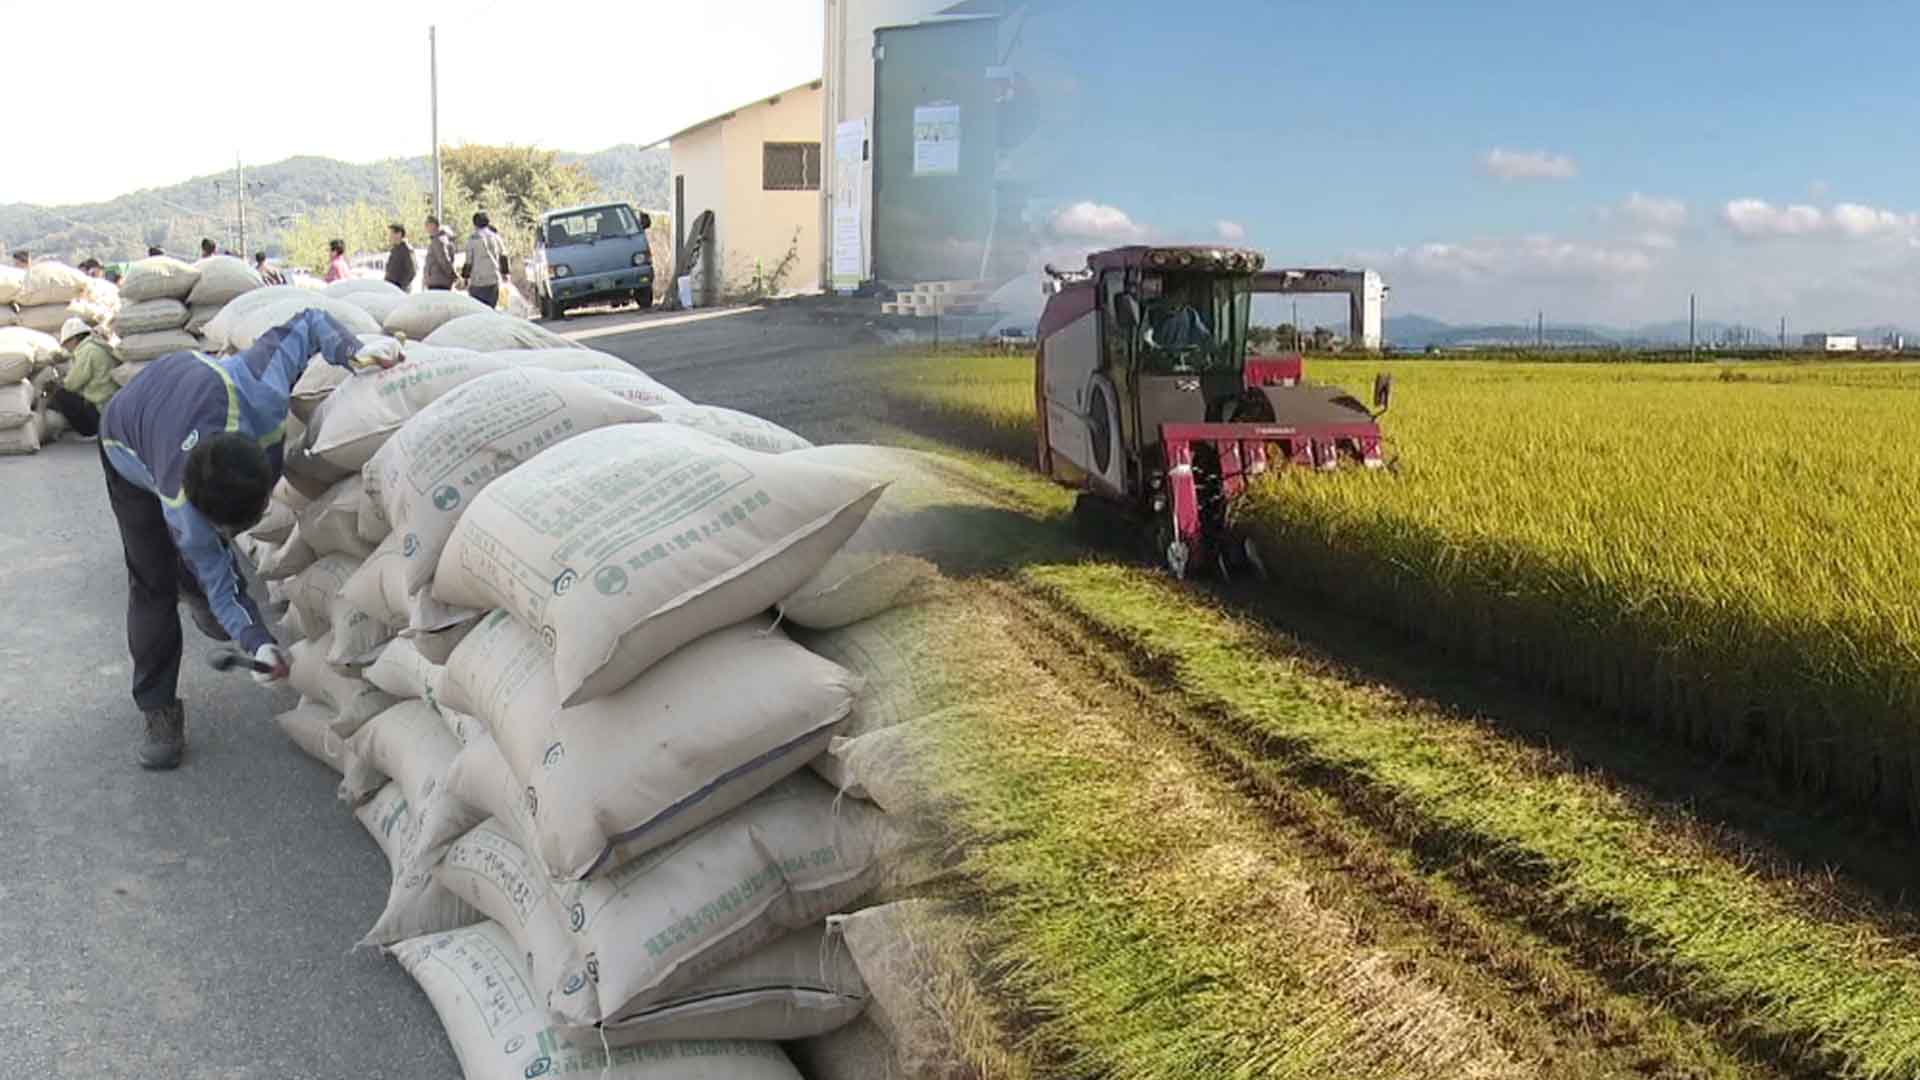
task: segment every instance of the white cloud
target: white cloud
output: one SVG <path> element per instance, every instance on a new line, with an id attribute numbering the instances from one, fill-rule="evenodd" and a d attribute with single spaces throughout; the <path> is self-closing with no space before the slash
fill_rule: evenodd
<path id="1" fill-rule="evenodd" d="M 1059 238 L 1092 241 L 1108 244 L 1141 242 L 1148 236 L 1148 230 L 1134 221 L 1123 211 L 1115 207 L 1090 201 L 1081 201 L 1062 208 L 1053 214 L 1048 223 L 1053 234 Z"/>
<path id="2" fill-rule="evenodd" d="M 1647 195 L 1635 191 L 1624 201 L 1623 208 L 1630 217 L 1649 226 L 1665 229 L 1675 228 L 1685 224 L 1689 215 L 1685 203 L 1678 199 Z"/>
<path id="3" fill-rule="evenodd" d="M 1247 234 L 1244 226 L 1231 220 L 1221 219 L 1214 224 L 1220 238 L 1224 241 L 1232 243 L 1237 243 L 1244 240 Z"/>
<path id="4" fill-rule="evenodd" d="M 1427 277 L 1463 281 L 1498 279 L 1608 281 L 1644 274 L 1654 266 L 1653 258 L 1645 251 L 1633 248 L 1593 245 L 1541 234 L 1514 239 L 1498 239 L 1461 243 L 1433 243 L 1398 249 L 1370 260 L 1392 269 Z"/>
<path id="5" fill-rule="evenodd" d="M 1570 179 L 1577 175 L 1576 165 L 1570 157 L 1539 150 L 1519 151 L 1496 147 L 1481 157 L 1482 168 L 1490 174 L 1507 181 L 1530 179 Z"/>
<path id="6" fill-rule="evenodd" d="M 1670 234 L 1654 230 L 1650 230 L 1637 235 L 1631 240 L 1635 245 L 1652 250 L 1672 250 L 1677 246 L 1675 238 Z"/>
<path id="7" fill-rule="evenodd" d="M 1828 183 L 1823 180 L 1816 179 L 1809 184 L 1809 193 L 1811 197 L 1816 199 L 1823 198 L 1829 193 L 1830 188 Z"/>
<path id="8" fill-rule="evenodd" d="M 1825 234 L 1851 239 L 1865 239 L 1888 235 L 1909 234 L 1920 228 L 1920 214 L 1906 213 L 1854 203 L 1839 203 L 1826 210 L 1807 204 L 1775 205 L 1764 200 L 1749 197 L 1731 200 L 1724 205 L 1724 221 L 1740 236 L 1752 238 L 1807 237 Z"/>

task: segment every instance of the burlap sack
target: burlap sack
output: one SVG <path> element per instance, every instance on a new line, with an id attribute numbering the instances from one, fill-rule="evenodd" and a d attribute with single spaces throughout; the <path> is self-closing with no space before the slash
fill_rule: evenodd
<path id="1" fill-rule="evenodd" d="M 412 638 L 401 637 L 392 641 L 362 674 L 367 681 L 381 690 L 399 699 L 419 699 L 437 707 L 445 671 L 444 666 L 432 663 L 422 656 Z"/>
<path id="2" fill-rule="evenodd" d="M 824 567 L 780 602 L 782 616 L 808 628 L 827 629 L 850 625 L 918 597 L 939 577 L 938 568 L 927 558 L 971 527 L 966 519 L 956 515 L 945 484 L 933 471 L 923 454 L 887 447 L 859 445 L 833 445 L 795 451 L 791 459 L 860 473 L 887 482 L 888 489 L 856 531 Z"/>
<path id="3" fill-rule="evenodd" d="M 335 711 L 328 706 L 303 697 L 295 708 L 275 715 L 275 722 L 294 744 L 311 757 L 340 774 L 345 770 L 345 741 L 333 733 L 331 726 Z"/>
<path id="4" fill-rule="evenodd" d="M 361 502 L 364 497 L 361 478 L 356 472 L 341 480 L 297 512 L 298 534 L 313 550 L 316 555 L 343 554 L 359 561 L 371 554 L 373 546 L 359 537 L 358 520 Z"/>
<path id="5" fill-rule="evenodd" d="M 89 278 L 86 274 L 74 268 L 52 260 L 42 260 L 33 263 L 28 267 L 11 302 L 23 309 L 42 305 L 65 304 L 87 294 Z M 121 292 L 122 298 L 134 300 L 147 298 L 143 296 L 127 297 L 123 279 Z"/>
<path id="6" fill-rule="evenodd" d="M 35 394 L 31 383 L 23 378 L 0 387 L 0 430 L 8 430 L 29 425 L 34 417 Z"/>
<path id="7" fill-rule="evenodd" d="M 468 350 L 446 350 L 409 344 L 405 362 L 389 370 L 363 372 L 335 388 L 312 444 L 315 454 L 339 468 L 359 470 L 376 454 L 387 439 L 413 416 L 445 394 L 466 383 L 504 368 L 502 362 Z"/>
<path id="8" fill-rule="evenodd" d="M 22 327 L 0 327 L 0 383 L 9 384 L 26 378 L 61 354 L 61 344 L 49 334 Z"/>
<path id="9" fill-rule="evenodd" d="M 528 841 L 556 875 L 583 878 L 600 867 L 616 843 L 635 853 L 672 840 L 732 809 L 824 751 L 860 687 L 859 677 L 791 642 L 761 618 L 716 631 L 682 647 L 616 692 L 563 710 L 541 640 L 503 611 L 495 611 L 464 641 L 449 663 L 441 697 L 449 707 L 481 718 L 508 763 L 535 827 Z"/>
<path id="10" fill-rule="evenodd" d="M 608 1037 L 622 1042 L 719 1037 L 786 1040 L 815 1036 L 852 1020 L 865 1007 L 865 990 L 846 950 L 818 924 L 790 933 L 719 967 L 704 971 L 691 964 L 662 985 L 652 1001 L 605 1023 Z M 489 819 L 453 843 L 433 872 L 437 881 L 509 932 L 520 952 L 527 957 L 534 988 L 551 988 L 573 960 L 573 939 L 557 897 L 536 860 L 529 857 L 502 823 Z"/>
<path id="11" fill-rule="evenodd" d="M 574 374 L 596 371 L 627 373 L 636 371 L 631 364 L 613 355 L 576 344 L 560 347 L 516 348 L 493 351 L 488 354 L 513 366 L 539 368 L 545 370 Z"/>
<path id="12" fill-rule="evenodd" d="M 180 329 L 186 326 L 190 317 L 189 308 L 177 299 L 157 298 L 122 306 L 113 318 L 113 331 L 122 337 Z"/>
<path id="13" fill-rule="evenodd" d="M 956 1051 L 963 1041 L 965 1015 L 979 998 L 972 988 L 972 964 L 965 946 L 965 926 L 929 900 L 909 900 L 829 917 L 830 933 L 842 940 L 868 987 L 871 999 L 867 1014 L 890 1048 L 892 1071 L 874 1073 L 932 1080 L 978 1080 L 978 1075 Z"/>
<path id="14" fill-rule="evenodd" d="M 427 590 L 457 520 L 486 486 L 529 458 L 571 438 L 608 425 L 653 420 L 653 412 L 567 375 L 527 367 L 489 373 L 458 387 L 422 409 L 382 447 L 363 471 L 378 490 L 388 526 L 402 536 L 398 586 L 402 597 Z M 369 572 L 387 573 L 397 569 L 389 562 L 376 567 L 369 561 Z"/>
<path id="15" fill-rule="evenodd" d="M 815 574 L 857 528 L 884 488 L 878 481 L 836 469 L 789 463 L 791 455 L 767 455 L 741 449 L 707 434 L 664 424 L 624 424 L 593 431 L 555 446 L 493 483 L 476 498 L 458 524 L 436 571 L 433 596 L 451 606 L 477 609 L 508 608 L 548 643 L 564 704 L 583 704 L 623 686 L 664 656 L 699 636 L 763 612 Z"/>
<path id="16" fill-rule="evenodd" d="M 41 447 L 38 426 L 30 422 L 9 428 L 0 428 L 0 455 L 14 456 L 36 454 Z"/>
<path id="17" fill-rule="evenodd" d="M 263 288 L 265 283 L 259 274 L 241 258 L 216 254 L 199 260 L 193 265 L 199 276 L 186 297 L 187 302 L 195 308 L 207 308 L 210 317 L 223 306 L 244 294 Z"/>
<path id="18" fill-rule="evenodd" d="M 492 352 L 513 349 L 583 348 L 566 338 L 529 321 L 493 312 L 483 312 L 457 317 L 447 321 L 423 339 L 425 345 L 466 349 L 482 352 Z"/>
<path id="19" fill-rule="evenodd" d="M 449 932 L 410 940 L 389 949 L 427 994 L 441 1020 L 467 1080 L 519 1080 L 573 1077 L 579 1080 L 802 1080 L 777 1043 L 756 1041 L 672 1041 L 610 1047 L 602 1032 L 551 1025 L 506 929 L 487 921 Z"/>
<path id="20" fill-rule="evenodd" d="M 297 519 L 291 507 L 276 499 L 269 502 L 268 510 L 259 523 L 250 530 L 248 534 L 260 540 L 276 544 L 284 541 L 297 525 Z"/>
<path id="21" fill-rule="evenodd" d="M 378 333 L 379 325 L 362 310 L 343 301 L 326 297 L 319 293 L 294 287 L 291 294 L 274 289 L 262 289 L 250 292 L 230 303 L 207 326 L 204 333 L 211 348 L 239 351 L 247 349 L 262 335 L 284 324 L 304 310 L 320 309 L 332 316 L 350 332 L 357 334 Z"/>
<path id="22" fill-rule="evenodd" d="M 112 351 L 124 362 L 133 363 L 151 360 L 177 352 L 198 350 L 201 343 L 198 339 L 182 330 L 166 330 L 154 332 L 133 334 L 121 337 Z"/>
<path id="23" fill-rule="evenodd" d="M 341 590 L 357 568 L 358 563 L 348 555 L 331 554 L 315 560 L 313 564 L 288 580 L 287 594 L 289 606 L 299 614 L 303 628 L 311 635 L 325 634 L 332 628 L 333 608 Z"/>
<path id="24" fill-rule="evenodd" d="M 351 735 L 373 717 L 399 702 L 358 677 L 339 672 L 325 662 L 325 658 L 332 645 L 331 633 L 289 645 L 291 668 L 288 681 L 294 690 L 314 702 L 333 709 L 334 715 L 330 725 L 335 734 L 344 738 Z"/>

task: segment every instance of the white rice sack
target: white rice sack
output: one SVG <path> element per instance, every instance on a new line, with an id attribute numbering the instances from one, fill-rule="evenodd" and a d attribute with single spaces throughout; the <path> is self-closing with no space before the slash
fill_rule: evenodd
<path id="1" fill-rule="evenodd" d="M 346 767 L 344 755 L 346 742 L 332 732 L 333 710 L 325 705 L 303 698 L 294 709 L 275 715 L 276 724 L 301 750 L 337 773 L 342 773 Z"/>
<path id="2" fill-rule="evenodd" d="M 115 333 L 123 337 L 133 335 L 180 329 L 186 326 L 190 318 L 190 312 L 186 305 L 175 299 L 159 298 L 123 305 L 115 315 L 112 324 Z"/>
<path id="3" fill-rule="evenodd" d="M 76 298 L 75 304 L 86 302 L 110 312 L 117 310 L 121 303 L 121 298 L 118 286 L 104 278 L 88 277 L 85 298 Z"/>
<path id="4" fill-rule="evenodd" d="M 531 457 L 583 433 L 614 424 L 650 421 L 652 411 L 582 382 L 575 377 L 531 368 L 517 368 L 489 373 L 456 388 L 424 407 L 386 442 L 363 470 L 379 491 L 388 528 L 401 536 L 402 567 L 381 566 L 380 572 L 400 572 L 399 595 L 408 596 L 428 590 L 445 547 L 462 513 L 489 484 Z"/>
<path id="5" fill-rule="evenodd" d="M 70 314 L 71 302 L 63 301 L 23 307 L 16 313 L 17 325 L 27 329 L 47 334 L 57 334 Z"/>
<path id="6" fill-rule="evenodd" d="M 782 1040 L 806 1038 L 849 1023 L 866 1006 L 865 990 L 846 950 L 818 924 L 794 931 L 717 967 L 696 963 L 686 965 L 661 987 L 650 1002 L 607 1022 L 603 1028 L 610 1042 L 729 1037 Z M 573 940 L 558 897 L 535 860 L 526 855 L 506 826 L 490 819 L 453 842 L 433 872 L 436 880 L 508 932 L 518 952 L 529 958 L 529 970 L 535 990 L 561 985 L 563 969 L 572 961 Z"/>
<path id="7" fill-rule="evenodd" d="M 263 296 L 273 290 L 261 289 L 229 304 L 206 328 L 205 334 L 210 344 L 222 349 L 240 351 L 250 347 L 260 336 L 285 323 L 304 310 L 319 309 L 333 316 L 351 333 L 378 333 L 378 325 L 364 311 L 348 303 L 305 290 L 295 290 L 296 296 L 280 295 L 258 304 L 247 304 L 236 314 L 233 309 L 256 296 Z"/>
<path id="8" fill-rule="evenodd" d="M 514 348 L 494 351 L 490 354 L 514 366 L 529 366 L 557 372 L 578 373 L 591 371 L 636 372 L 632 365 L 616 356 L 582 346 L 576 345 L 571 347 Z"/>
<path id="9" fill-rule="evenodd" d="M 293 416 L 304 422 L 311 421 L 318 406 L 353 375 L 348 369 L 319 359 L 310 359 L 309 363 L 291 389 L 290 408 Z"/>
<path id="10" fill-rule="evenodd" d="M 612 1047 L 598 1031 L 552 1025 L 508 931 L 489 920 L 446 933 L 408 940 L 388 950 L 418 983 L 433 1004 L 467 1080 L 519 1080 L 566 1077 L 582 1080 L 802 1080 L 777 1043 L 758 1041 L 669 1041 Z"/>
<path id="11" fill-rule="evenodd" d="M 117 365 L 109 372 L 109 376 L 120 386 L 124 388 L 131 383 L 133 379 L 148 367 L 153 362 L 146 360 L 124 362 Z"/>
<path id="12" fill-rule="evenodd" d="M 388 694 L 403 700 L 422 700 L 437 707 L 445 674 L 445 667 L 425 659 L 411 638 L 402 637 L 394 640 L 362 674 L 367 681 Z"/>
<path id="13" fill-rule="evenodd" d="M 575 378 L 638 404 L 651 407 L 666 405 L 692 405 L 688 399 L 648 376 L 632 368 L 622 371 L 592 368 L 570 372 Z"/>
<path id="14" fill-rule="evenodd" d="M 719 630 L 680 648 L 623 687 L 592 701 L 562 709 L 545 648 L 534 634 L 502 611 L 491 614 L 464 640 L 449 662 L 441 696 L 447 706 L 483 721 L 517 780 L 535 831 L 527 840 L 556 875 L 583 878 L 601 866 L 616 844 L 634 853 L 669 842 L 733 808 L 825 751 L 860 687 L 859 677 L 792 642 L 761 618 Z"/>
<path id="15" fill-rule="evenodd" d="M 368 721 L 347 740 L 347 765 L 339 793 L 356 806 L 390 780 L 399 781 L 417 811 L 444 786 L 449 768 L 461 749 L 434 707 L 421 700 L 403 700 Z M 469 827 L 482 819 L 475 816 Z"/>
<path id="16" fill-rule="evenodd" d="M 408 867 L 403 858 L 411 848 L 419 827 L 418 813 L 403 784 L 397 782 L 387 785 L 355 811 L 355 816 L 387 856 L 393 876 L 387 903 L 377 921 L 359 943 L 365 945 L 387 945 L 407 938 L 453 930 L 476 922 L 481 917 L 471 907 L 436 882 L 426 867 Z"/>
<path id="17" fill-rule="evenodd" d="M 402 334 L 413 341 L 423 341 L 443 325 L 457 317 L 490 312 L 488 307 L 464 293 L 450 290 L 427 290 L 405 297 L 382 322 L 382 331 L 388 335 Z"/>
<path id="18" fill-rule="evenodd" d="M 277 500 L 270 500 L 268 508 L 261 520 L 247 534 L 261 540 L 276 544 L 283 542 L 297 524 L 297 519 L 291 508 Z"/>
<path id="19" fill-rule="evenodd" d="M 979 1074 L 957 1051 L 967 1038 L 968 1016 L 955 1014 L 956 988 L 979 1005 L 965 923 L 928 900 L 911 900 L 880 905 L 829 918 L 830 935 L 852 958 L 871 997 L 866 1016 L 884 1037 L 887 1053 L 866 1076 L 959 1080 Z"/>
<path id="20" fill-rule="evenodd" d="M 405 361 L 388 370 L 362 372 L 337 387 L 328 402 L 327 415 L 313 438 L 313 453 L 335 467 L 359 470 L 375 455 L 391 434 L 428 405 L 460 385 L 502 369 L 501 362 L 473 351 L 408 345 Z"/>
<path id="21" fill-rule="evenodd" d="M 202 335 L 206 327 L 223 309 L 223 305 L 203 304 L 195 304 L 188 309 L 188 319 L 182 328 L 191 334 Z"/>
<path id="22" fill-rule="evenodd" d="M 757 416 L 727 408 L 689 404 L 655 406 L 655 413 L 660 421 L 696 429 L 717 436 L 745 449 L 774 454 L 806 449 L 814 445 L 787 429 Z"/>
<path id="23" fill-rule="evenodd" d="M 518 349 L 581 348 L 570 340 L 529 321 L 494 312 L 484 312 L 455 317 L 440 326 L 423 340 L 426 345 L 468 349 L 483 352 Z"/>
<path id="24" fill-rule="evenodd" d="M 574 940 L 572 952 L 546 997 L 547 1007 L 568 1023 L 594 1023 L 631 1014 L 671 993 L 676 980 L 745 956 L 776 937 L 808 927 L 854 903 L 877 885 L 898 839 L 877 810 L 856 800 L 837 801 L 833 792 L 808 772 L 785 779 L 750 802 L 667 847 L 620 864 L 587 880 L 554 887 Z"/>
<path id="25" fill-rule="evenodd" d="M 23 378 L 0 387 L 0 430 L 12 429 L 30 424 L 34 415 L 35 394 L 32 384 Z M 34 449 L 38 449 L 37 438 Z"/>
<path id="26" fill-rule="evenodd" d="M 281 545 L 264 557 L 256 560 L 256 567 L 262 579 L 271 582 L 291 578 L 313 565 L 317 557 L 296 528 Z"/>
<path id="27" fill-rule="evenodd" d="M 343 280 L 325 284 L 321 290 L 324 295 L 343 299 L 363 295 L 384 295 L 404 298 L 407 294 L 396 286 L 382 278 L 349 278 Z"/>
<path id="28" fill-rule="evenodd" d="M 28 455 L 38 453 L 40 445 L 38 424 L 28 422 L 11 427 L 0 427 L 0 456 Z"/>
<path id="29" fill-rule="evenodd" d="M 61 344 L 48 333 L 20 327 L 0 327 L 0 383 L 10 383 L 27 378 L 37 370 L 53 361 L 61 352 Z"/>
<path id="30" fill-rule="evenodd" d="M 132 362 L 151 360 L 177 352 L 199 350 L 201 342 L 196 337 L 181 330 L 168 330 L 121 337 L 114 351 L 123 361 Z"/>
<path id="31" fill-rule="evenodd" d="M 340 481 L 296 513 L 300 537 L 312 548 L 316 555 L 343 554 L 362 561 L 371 553 L 372 547 L 360 538 L 357 526 L 358 513 L 364 494 L 360 477 L 354 474 Z"/>
<path id="32" fill-rule="evenodd" d="M 18 324 L 18 312 L 9 304 L 0 304 L 0 328 L 12 327 Z"/>
<path id="33" fill-rule="evenodd" d="M 348 555 L 329 554 L 320 558 L 291 578 L 287 593 L 290 608 L 299 613 L 303 627 L 309 636 L 324 634 L 331 629 L 333 605 L 345 584 L 357 568 L 358 562 Z"/>
<path id="34" fill-rule="evenodd" d="M 530 859 L 539 860 L 530 847 L 535 830 L 517 780 L 482 722 L 473 719 L 473 730 L 456 730 L 456 738 L 462 738 L 462 749 L 451 766 L 441 799 L 428 807 L 416 856 L 436 862 L 438 854 L 467 830 L 463 823 L 475 814 L 502 824 Z M 442 717 L 469 719 L 468 715 L 441 704 Z M 542 862 L 541 880 L 552 878 Z"/>
<path id="35" fill-rule="evenodd" d="M 205 308 L 211 313 L 243 294 L 263 288 L 265 283 L 262 277 L 242 259 L 232 256 L 216 255 L 201 259 L 193 265 L 200 275 L 185 299 L 196 309 Z"/>
<path id="36" fill-rule="evenodd" d="M 553 447 L 485 488 L 461 518 L 437 569 L 433 596 L 447 605 L 476 609 L 507 608 L 538 633 L 553 652 L 554 670 L 564 704 L 582 704 L 620 688 L 677 647 L 768 609 L 816 573 L 857 529 L 884 486 L 860 475 L 749 451 L 698 431 L 664 424 L 621 424 L 590 432 Z"/>
<path id="37" fill-rule="evenodd" d="M 792 459 L 865 474 L 888 483 L 887 491 L 842 548 L 813 576 L 779 604 L 784 616 L 803 626 L 821 630 L 850 625 L 918 597 L 940 576 L 930 557 L 969 529 L 967 521 L 955 518 L 948 485 L 933 471 L 930 458 L 913 451 L 870 445 L 833 445 L 793 452 Z"/>
<path id="38" fill-rule="evenodd" d="M 325 662 L 325 657 L 332 644 L 330 632 L 317 638 L 297 642 L 288 647 L 291 665 L 288 683 L 301 695 L 332 710 L 333 716 L 330 725 L 335 734 L 344 738 L 351 735 L 373 717 L 399 702 L 360 678 L 338 672 Z"/>
<path id="39" fill-rule="evenodd" d="M 290 285 L 280 286 L 267 286 L 244 294 L 223 305 L 218 315 L 205 326 L 204 330 L 210 350 L 225 351 L 229 347 L 228 330 L 236 320 L 253 311 L 260 310 L 286 299 L 307 296 L 307 291 Z"/>
<path id="40" fill-rule="evenodd" d="M 352 292 L 339 296 L 338 299 L 361 309 L 377 322 L 383 325 L 388 317 L 407 299 L 407 295 L 395 289 L 391 293 L 368 290 Z M 376 284 L 387 285 L 385 281 Z"/>
<path id="41" fill-rule="evenodd" d="M 13 304 L 24 288 L 26 275 L 24 270 L 11 266 L 0 266 L 0 307 Z"/>
<path id="42" fill-rule="evenodd" d="M 24 309 L 42 305 L 65 304 L 87 294 L 89 278 L 85 273 L 55 261 L 44 260 L 34 263 L 27 269 L 11 302 Z"/>
<path id="43" fill-rule="evenodd" d="M 120 297 L 124 304 L 136 304 L 143 301 L 162 298 L 183 301 L 187 300 L 200 280 L 201 271 L 192 265 L 168 256 L 150 256 L 130 264 L 119 284 Z"/>

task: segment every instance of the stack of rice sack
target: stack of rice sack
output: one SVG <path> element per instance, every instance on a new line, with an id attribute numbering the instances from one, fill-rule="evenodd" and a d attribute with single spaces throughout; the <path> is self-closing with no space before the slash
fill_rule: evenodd
<path id="1" fill-rule="evenodd" d="M 58 342 L 50 335 L 20 326 L 0 327 L 0 455 L 35 454 L 51 432 L 40 404 L 40 390 L 59 374 L 54 364 L 62 355 Z"/>
<path id="2" fill-rule="evenodd" d="M 34 263 L 23 272 L 10 267 L 0 279 L 0 326 L 18 325 L 47 334 L 57 334 L 67 318 L 72 314 L 97 315 L 91 308 L 71 309 L 76 301 L 88 301 L 93 280 L 81 271 L 52 260 L 43 260 Z"/>
<path id="3" fill-rule="evenodd" d="M 300 705 L 280 719 L 295 742 L 342 773 L 341 792 L 389 856 L 395 875 L 387 906 L 365 941 L 389 946 L 434 998 L 469 1076 L 526 1075 L 546 1055 L 621 1077 L 655 1075 L 650 1064 L 714 1056 L 717 1075 L 796 1076 L 772 1041 L 814 1038 L 847 1024 L 865 1008 L 866 991 L 826 916 L 850 908 L 879 883 L 894 836 L 877 806 L 846 799 L 808 768 L 843 730 L 863 687 L 860 675 L 791 641 L 772 615 L 838 624 L 897 602 L 910 575 L 855 542 L 887 490 L 883 479 L 846 468 L 788 431 L 741 413 L 697 408 L 619 361 L 473 312 L 433 326 L 402 367 L 308 390 L 308 433 L 295 454 L 347 474 L 316 493 L 285 485 L 251 540 L 288 611 Z M 485 1039 L 466 983 L 507 988 L 514 1038 Z M 441 331 L 473 319 L 458 341 L 505 347 L 486 352 L 446 344 Z M 382 329 L 417 335 L 403 306 L 392 310 Z"/>
<path id="4" fill-rule="evenodd" d="M 189 315 L 182 329 L 196 338 L 202 349 L 209 348 L 205 329 L 228 305 L 242 296 L 266 287 L 259 273 L 240 258 L 223 254 L 203 258 L 193 265 L 199 278 L 185 298 Z"/>
<path id="5" fill-rule="evenodd" d="M 171 352 L 199 348 L 199 341 L 185 330 L 191 316 L 187 301 L 201 277 L 198 268 L 167 256 L 154 256 L 131 263 L 120 284 L 120 307 L 108 326 L 118 342 L 114 350 L 123 362 L 113 371 L 114 378 L 124 386 L 140 373 L 150 361 Z"/>

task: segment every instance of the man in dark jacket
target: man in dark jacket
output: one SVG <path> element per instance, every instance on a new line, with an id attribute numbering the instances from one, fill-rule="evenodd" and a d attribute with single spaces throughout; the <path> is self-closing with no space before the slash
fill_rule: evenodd
<path id="1" fill-rule="evenodd" d="M 427 235 L 427 250 L 425 260 L 423 283 L 427 289 L 450 290 L 455 279 L 453 238 L 436 217 L 429 215 L 426 219 Z"/>
<path id="2" fill-rule="evenodd" d="M 216 641 L 231 641 L 271 670 L 254 675 L 263 686 L 286 676 L 289 663 L 247 592 L 229 543 L 261 519 L 282 469 L 290 390 L 315 354 L 352 371 L 362 357 L 387 368 L 400 359 L 395 352 L 364 346 L 350 330 L 321 310 L 307 309 L 263 335 L 245 352 L 218 358 L 190 350 L 166 355 L 112 398 L 101 416 L 100 446 L 109 500 L 118 523 L 128 574 L 128 641 L 133 663 L 133 696 L 145 719 L 146 733 L 138 760 L 145 769 L 171 769 L 178 764 L 184 749 L 184 711 L 176 693 L 183 643 L 175 604 L 184 597 L 200 630 Z"/>
<path id="3" fill-rule="evenodd" d="M 386 263 L 385 280 L 394 285 L 404 292 L 410 292 L 416 271 L 412 249 L 407 242 L 405 228 L 397 222 L 389 225 L 391 246 Z"/>

